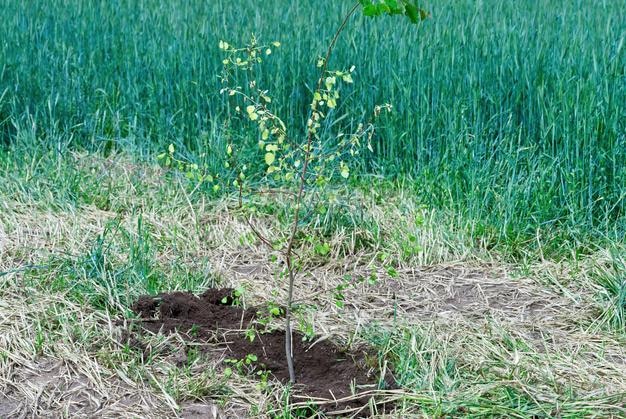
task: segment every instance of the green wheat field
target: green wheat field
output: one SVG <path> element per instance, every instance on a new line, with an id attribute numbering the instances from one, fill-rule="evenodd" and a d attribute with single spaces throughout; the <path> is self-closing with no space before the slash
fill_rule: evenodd
<path id="1" fill-rule="evenodd" d="M 348 182 L 333 184 L 327 212 L 315 218 L 311 235 L 297 245 L 302 269 L 295 297 L 317 296 L 297 311 L 296 329 L 306 327 L 341 346 L 366 345 L 374 349 L 374 364 L 389 365 L 398 384 L 392 409 L 346 412 L 343 416 L 410 417 L 626 417 L 626 0 L 442 0 L 423 3 L 432 16 L 416 26 L 402 19 L 353 17 L 337 43 L 331 66 L 356 69 L 329 121 L 332 128 L 350 130 L 379 104 L 392 103 L 394 111 L 379 120 L 371 152 L 357 156 Z M 261 66 L 258 82 L 272 93 L 272 109 L 302 137 L 319 69 L 315 66 L 352 3 L 348 0 L 182 1 L 116 0 L 2 1 L 0 7 L 0 417 L 304 417 L 313 413 L 294 410 L 281 383 L 261 387 L 253 375 L 225 376 L 223 358 L 206 353 L 176 334 L 147 335 L 140 351 L 128 339 L 132 303 L 141 295 L 181 290 L 199 293 L 210 287 L 242 287 L 249 307 L 285 297 L 274 260 L 235 211 L 237 197 L 225 188 L 216 192 L 163 165 L 157 156 L 173 145 L 178 156 L 216 176 L 223 170 L 228 135 L 252 144 L 244 152 L 255 153 L 258 133 L 254 125 L 229 121 L 229 101 L 219 90 L 223 56 L 219 40 L 242 46 L 253 34 L 263 42 L 281 41 Z M 270 238 L 289 227 L 289 199 L 268 196 L 258 226 Z M 333 291 L 348 274 L 374 278 L 346 290 L 343 308 L 333 302 Z"/>

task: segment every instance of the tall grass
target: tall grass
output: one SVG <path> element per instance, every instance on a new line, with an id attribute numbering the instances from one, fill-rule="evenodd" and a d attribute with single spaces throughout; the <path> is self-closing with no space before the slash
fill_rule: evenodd
<path id="1" fill-rule="evenodd" d="M 356 19 L 337 49 L 336 67 L 357 65 L 356 85 L 336 112 L 358 116 L 389 100 L 397 111 L 384 122 L 372 156 L 363 157 L 364 169 L 390 176 L 409 176 L 419 198 L 429 206 L 450 208 L 463 214 L 474 234 L 514 248 L 550 245 L 555 251 L 585 248 L 588 236 L 621 239 L 626 231 L 626 72 L 626 1 L 544 0 L 441 0 L 427 4 L 434 17 L 416 29 L 396 22 Z M 262 83 L 272 89 L 276 111 L 297 126 L 306 116 L 309 87 L 315 76 L 314 62 L 349 2 L 267 0 L 263 2 L 200 0 L 162 2 L 121 0 L 92 1 L 64 0 L 56 2 L 4 0 L 0 16 L 0 142 L 13 144 L 21 129 L 35 130 L 33 146 L 73 147 L 103 150 L 128 149 L 145 156 L 173 141 L 196 155 L 208 150 L 208 159 L 220 149 L 219 128 L 223 121 L 223 105 L 216 76 L 222 64 L 216 44 L 219 38 L 240 43 L 252 32 L 267 40 L 280 40 L 284 46 L 267 61 Z"/>

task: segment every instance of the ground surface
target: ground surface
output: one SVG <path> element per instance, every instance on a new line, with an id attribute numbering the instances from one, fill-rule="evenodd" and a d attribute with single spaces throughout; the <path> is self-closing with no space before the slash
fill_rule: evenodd
<path id="1" fill-rule="evenodd" d="M 174 291 L 202 292 L 214 286 L 242 288 L 245 307 L 256 307 L 284 298 L 272 257 L 251 237 L 245 223 L 237 220 L 226 201 L 215 204 L 189 191 L 177 177 L 165 177 L 158 167 L 133 162 L 124 157 L 103 158 L 75 154 L 68 163 L 81 170 L 80 182 L 72 185 L 72 196 L 89 196 L 68 200 L 67 179 L 57 179 L 57 187 L 3 173 L 0 213 L 0 417 L 200 417 L 265 416 L 285 412 L 285 390 L 277 383 L 264 390 L 252 377 L 225 374 L 224 354 L 207 354 L 177 334 L 146 334 L 141 351 L 128 344 L 125 333 L 135 320 L 131 308 L 140 295 Z M 626 383 L 626 334 L 614 323 L 614 302 L 594 278 L 611 271 L 611 257 L 606 249 L 576 260 L 559 262 L 537 259 L 528 263 L 508 263 L 462 234 L 449 229 L 414 203 L 396 196 L 378 205 L 368 204 L 368 211 L 381 221 L 381 228 L 396 238 L 418 213 L 426 216 L 416 236 L 423 249 L 401 258 L 401 244 L 391 239 L 350 247 L 368 231 L 337 230 L 328 237 L 331 253 L 321 256 L 305 245 L 299 250 L 307 266 L 296 291 L 298 326 L 341 346 L 374 345 L 379 353 L 372 362 L 392 366 L 399 388 L 388 395 L 397 402 L 389 417 L 492 414 L 506 416 L 625 416 Z M 342 309 L 338 307 L 332 293 L 351 274 Z M 270 236 L 273 220 L 264 220 L 258 226 Z"/>

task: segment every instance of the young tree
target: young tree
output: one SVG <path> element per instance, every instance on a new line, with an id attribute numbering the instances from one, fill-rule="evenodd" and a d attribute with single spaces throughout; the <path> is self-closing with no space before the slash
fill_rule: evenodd
<path id="1" fill-rule="evenodd" d="M 302 221 L 306 210 L 312 206 L 319 193 L 333 178 L 344 180 L 350 177 L 350 161 L 363 146 L 372 151 L 371 140 L 375 130 L 372 122 L 383 110 L 390 111 L 392 106 L 386 104 L 374 107 L 372 120 L 359 124 L 354 133 L 330 135 L 321 129 L 328 116 L 335 108 L 340 97 L 340 85 L 352 83 L 353 68 L 341 70 L 330 70 L 329 63 L 336 43 L 352 16 L 360 10 L 366 16 L 395 15 L 407 17 L 412 23 L 418 23 L 429 15 L 415 1 L 403 0 L 358 0 L 348 11 L 332 38 L 324 55 L 318 59 L 319 75 L 312 94 L 304 138 L 292 138 L 285 122 L 271 110 L 272 99 L 267 91 L 258 86 L 254 70 L 280 43 L 260 44 L 254 36 L 247 45 L 241 48 L 235 47 L 224 41 L 220 41 L 219 47 L 225 54 L 221 79 L 224 86 L 221 92 L 226 95 L 235 97 L 242 106 L 235 106 L 235 118 L 244 118 L 257 126 L 259 134 L 257 161 L 248 159 L 244 145 L 231 141 L 227 144 L 225 167 L 230 170 L 234 179 L 232 183 L 238 193 L 239 206 L 254 234 L 265 244 L 273 248 L 277 247 L 256 228 L 251 218 L 253 214 L 251 201 L 256 194 L 269 192 L 288 195 L 290 200 L 291 226 L 283 235 L 281 250 L 286 267 L 287 287 L 287 299 L 285 305 L 285 352 L 291 383 L 296 382 L 292 345 L 292 314 L 294 290 L 298 268 L 294 255 L 299 234 L 304 227 Z M 261 164 L 263 170 L 253 170 Z"/>

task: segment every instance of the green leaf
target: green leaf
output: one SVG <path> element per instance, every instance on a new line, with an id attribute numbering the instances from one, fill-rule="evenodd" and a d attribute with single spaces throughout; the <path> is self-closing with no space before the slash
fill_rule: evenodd
<path id="1" fill-rule="evenodd" d="M 327 242 L 322 244 L 316 244 L 314 248 L 316 254 L 320 256 L 325 256 L 329 254 L 330 252 L 330 246 Z"/>
<path id="2" fill-rule="evenodd" d="M 396 278 L 399 276 L 397 271 L 396 270 L 393 266 L 387 266 L 386 269 L 388 275 L 392 278 Z"/>
<path id="3" fill-rule="evenodd" d="M 275 154 L 270 152 L 268 152 L 267 154 L 266 152 L 264 159 L 265 159 L 265 163 L 269 166 L 271 166 L 275 160 Z"/>
<path id="4" fill-rule="evenodd" d="M 349 167 L 346 165 L 342 165 L 340 171 L 341 176 L 346 179 L 349 177 L 350 173 L 349 171 Z"/>
<path id="5" fill-rule="evenodd" d="M 377 7 L 373 4 L 369 4 L 363 7 L 363 12 L 364 16 L 368 17 L 372 17 L 377 16 L 380 14 Z"/>
<path id="6" fill-rule="evenodd" d="M 272 314 L 274 316 L 279 316 L 280 314 L 280 308 L 275 306 L 274 306 L 270 308 L 270 314 Z"/>
<path id="7" fill-rule="evenodd" d="M 380 14 L 385 13 L 390 14 L 394 13 L 396 9 L 392 9 L 387 3 L 381 3 L 378 5 L 379 13 Z"/>
<path id="8" fill-rule="evenodd" d="M 327 90 L 331 90 L 336 83 L 336 77 L 332 76 L 330 77 L 328 77 L 324 80 L 325 86 Z"/>
<path id="9" fill-rule="evenodd" d="M 411 4 L 407 4 L 405 7 L 405 14 L 413 23 L 417 23 L 421 20 L 420 17 L 419 8 L 415 5 Z"/>
<path id="10" fill-rule="evenodd" d="M 376 17 L 384 14 L 389 15 L 404 15 L 414 24 L 429 17 L 428 12 L 420 7 L 419 6 L 417 1 L 405 0 L 359 0 L 359 2 L 362 6 L 364 16 L 369 17 Z"/>

